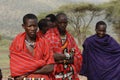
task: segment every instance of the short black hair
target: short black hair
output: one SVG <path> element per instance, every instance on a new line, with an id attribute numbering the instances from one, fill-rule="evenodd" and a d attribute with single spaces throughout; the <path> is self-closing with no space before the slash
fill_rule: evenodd
<path id="1" fill-rule="evenodd" d="M 26 22 L 26 19 L 37 19 L 38 20 L 36 15 L 35 15 L 31 13 L 27 14 L 23 17 L 23 24 L 27 23 Z"/>
<path id="2" fill-rule="evenodd" d="M 68 16 L 64 13 L 58 13 L 56 16 L 57 21 L 58 19 L 61 15 L 67 16 L 66 17 Z"/>
<path id="3" fill-rule="evenodd" d="M 95 29 L 96 29 L 100 26 L 98 25 L 105 25 L 106 29 L 107 28 L 107 24 L 103 21 L 100 21 L 96 23 Z"/>
<path id="4" fill-rule="evenodd" d="M 55 22 L 56 20 L 56 16 L 53 14 L 49 14 L 45 17 L 47 18 L 51 18 L 50 19 L 51 22 Z"/>
<path id="5" fill-rule="evenodd" d="M 41 31 L 43 28 L 48 26 L 47 22 L 49 21 L 46 19 L 42 19 L 38 22 L 38 26 Z"/>

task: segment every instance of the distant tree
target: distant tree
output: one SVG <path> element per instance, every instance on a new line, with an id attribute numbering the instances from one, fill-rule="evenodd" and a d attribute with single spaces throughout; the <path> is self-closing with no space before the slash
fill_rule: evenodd
<path id="1" fill-rule="evenodd" d="M 0 34 L 0 39 L 1 41 L 2 37 Z"/>
<path id="2" fill-rule="evenodd" d="M 76 32 L 76 36 L 78 40 L 78 44 L 81 45 L 81 43 L 85 40 L 87 32 L 90 26 L 90 24 L 93 20 L 95 17 L 102 15 L 102 10 L 104 10 L 100 7 L 96 5 L 89 3 L 80 3 L 78 4 L 70 4 L 60 7 L 60 11 L 65 12 L 68 16 L 69 20 L 69 24 L 73 27 L 74 31 L 75 34 Z"/>
<path id="3" fill-rule="evenodd" d="M 38 16 L 38 18 L 39 20 L 43 18 L 46 18 L 44 17 L 48 14 L 46 13 L 40 13 Z"/>
<path id="4" fill-rule="evenodd" d="M 104 7 L 106 14 L 105 12 L 107 21 L 111 22 L 113 25 L 113 27 L 115 32 L 118 36 L 119 38 L 120 36 L 120 0 L 111 0 L 110 2 L 103 4 L 103 9 Z M 120 42 L 120 37 L 119 40 Z"/>

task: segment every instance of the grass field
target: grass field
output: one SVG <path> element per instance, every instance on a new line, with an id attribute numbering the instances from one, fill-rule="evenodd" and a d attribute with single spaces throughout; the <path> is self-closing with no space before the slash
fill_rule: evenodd
<path id="1" fill-rule="evenodd" d="M 4 80 L 7 80 L 7 78 L 9 75 L 9 56 L 8 58 L 9 53 L 8 49 L 0 49 L 0 67 L 2 70 L 2 72 Z"/>

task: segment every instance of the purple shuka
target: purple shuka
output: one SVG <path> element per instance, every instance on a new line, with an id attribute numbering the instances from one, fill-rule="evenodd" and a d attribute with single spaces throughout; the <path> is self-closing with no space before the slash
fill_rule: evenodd
<path id="1" fill-rule="evenodd" d="M 103 38 L 101 38 L 96 35 L 94 35 L 86 39 L 83 45 L 84 50 L 83 51 L 83 64 L 82 68 L 80 72 L 81 75 L 84 75 L 88 77 L 88 80 L 120 80 L 120 44 L 117 43 L 113 38 L 106 34 Z"/>

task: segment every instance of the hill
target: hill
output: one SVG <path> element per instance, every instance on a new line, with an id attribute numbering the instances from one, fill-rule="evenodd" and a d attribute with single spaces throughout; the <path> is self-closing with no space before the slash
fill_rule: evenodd
<path id="1" fill-rule="evenodd" d="M 9 36 L 13 37 L 18 33 L 22 31 L 22 27 L 21 26 L 22 22 L 22 18 L 25 14 L 29 13 L 33 13 L 37 15 L 42 12 L 46 12 L 51 11 L 56 9 L 60 6 L 67 3 L 74 2 L 72 1 L 77 2 L 73 0 L 0 0 L 0 18 L 1 16 L 0 21 L 0 34 L 4 36 Z"/>
<path id="2" fill-rule="evenodd" d="M 33 13 L 37 15 L 42 12 L 48 12 L 56 9 L 61 6 L 65 4 L 79 2 L 84 1 L 82 0 L 0 0 L 0 18 L 1 16 L 0 21 L 0 35 L 9 37 L 13 37 L 18 33 L 23 31 L 21 30 L 23 30 L 21 26 L 22 22 L 22 18 L 25 14 L 29 13 Z M 85 0 L 84 2 L 88 1 L 91 2 L 98 3 L 106 1 L 104 0 Z M 107 1 L 109 0 L 105 0 Z"/>

